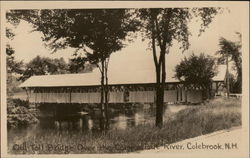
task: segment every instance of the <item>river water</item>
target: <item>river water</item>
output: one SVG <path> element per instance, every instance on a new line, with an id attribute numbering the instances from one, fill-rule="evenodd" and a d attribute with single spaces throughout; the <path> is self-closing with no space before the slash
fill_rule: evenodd
<path id="1" fill-rule="evenodd" d="M 31 125 L 27 127 L 11 129 L 8 129 L 8 143 L 12 144 L 14 140 L 21 139 L 19 138 L 35 135 L 35 133 L 43 131 L 48 129 L 48 131 L 54 130 L 58 131 L 63 130 L 80 131 L 89 132 L 94 130 L 98 131 L 100 126 L 100 120 L 98 116 L 98 111 L 92 111 L 87 114 L 74 116 L 66 116 L 67 119 L 59 120 L 51 116 L 41 117 L 39 119 L 40 122 L 37 124 Z M 155 107 L 148 105 L 144 105 L 131 108 L 112 109 L 109 113 L 109 130 L 116 129 L 125 129 L 140 125 L 142 124 L 153 123 L 155 122 Z M 164 120 L 166 120 L 177 112 L 190 106 L 182 105 L 169 105 L 164 108 Z"/>

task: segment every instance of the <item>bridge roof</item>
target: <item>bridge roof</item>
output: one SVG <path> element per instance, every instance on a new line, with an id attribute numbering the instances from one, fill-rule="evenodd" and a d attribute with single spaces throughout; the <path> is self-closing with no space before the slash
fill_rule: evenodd
<path id="1" fill-rule="evenodd" d="M 100 85 L 100 81 L 101 77 L 99 72 L 92 72 L 92 73 L 70 74 L 48 75 L 37 76 L 33 76 L 28 79 L 19 86 L 20 87 L 66 87 L 87 86 L 96 86 Z M 113 74 L 111 73 L 108 74 L 109 78 L 109 85 L 116 85 L 137 84 L 148 84 L 155 83 L 155 72 L 153 71 L 146 70 L 144 71 L 128 72 L 125 70 L 118 73 Z M 218 73 L 213 79 L 215 81 L 224 81 L 226 70 L 225 66 L 219 66 Z M 180 81 L 172 77 L 175 75 L 168 72 L 167 71 L 167 76 L 166 83 L 177 83 Z"/>

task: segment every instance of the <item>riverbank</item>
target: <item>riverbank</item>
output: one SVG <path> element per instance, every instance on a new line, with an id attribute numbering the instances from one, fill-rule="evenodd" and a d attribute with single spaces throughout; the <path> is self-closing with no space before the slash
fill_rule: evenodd
<path id="1" fill-rule="evenodd" d="M 173 115 L 169 116 L 168 120 L 165 120 L 163 127 L 160 129 L 154 126 L 154 124 L 143 124 L 130 128 L 124 130 L 120 129 L 115 129 L 104 132 L 86 132 L 88 133 L 73 131 L 64 131 L 50 130 L 42 131 L 23 137 L 18 138 L 10 142 L 8 140 L 8 145 L 9 153 L 16 154 L 61 154 L 92 153 L 125 153 L 151 149 L 190 138 L 196 137 L 202 135 L 229 128 L 239 126 L 241 125 L 241 101 L 238 99 L 217 98 L 203 105 L 195 106 L 181 110 Z M 40 146 L 36 148 L 32 148 L 35 146 Z M 21 147 L 25 146 L 25 148 Z"/>

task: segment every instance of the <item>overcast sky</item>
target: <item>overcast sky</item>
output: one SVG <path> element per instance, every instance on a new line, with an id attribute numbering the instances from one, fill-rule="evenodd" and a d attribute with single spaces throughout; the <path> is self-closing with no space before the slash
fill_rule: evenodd
<path id="1" fill-rule="evenodd" d="M 177 48 L 179 48 L 178 44 L 174 44 L 170 50 L 170 54 L 166 55 L 167 69 L 168 74 L 172 76 L 175 65 L 179 63 L 184 56 L 189 56 L 192 52 L 198 54 L 202 52 L 206 54 L 213 55 L 219 49 L 218 44 L 220 36 L 233 41 L 236 41 L 237 39 L 235 32 L 241 32 L 241 10 L 231 7 L 233 8 L 229 8 L 230 12 L 226 10 L 220 15 L 217 15 L 206 31 L 201 37 L 198 37 L 199 24 L 194 21 L 190 23 L 189 27 L 192 34 L 190 38 L 190 49 L 182 53 L 183 52 Z M 10 43 L 15 50 L 15 55 L 16 59 L 21 60 L 27 62 L 38 55 L 43 56 L 54 58 L 58 58 L 63 57 L 67 62 L 70 57 L 71 59 L 74 52 L 74 49 L 67 49 L 59 51 L 51 55 L 51 51 L 45 48 L 41 39 L 41 32 L 29 32 L 33 29 L 29 24 L 25 22 L 21 22 L 19 26 L 13 30 L 16 35 Z M 151 51 L 147 49 L 148 45 L 147 41 L 142 42 L 139 36 L 133 43 L 130 43 L 124 48 L 120 51 L 116 52 L 111 55 L 109 70 L 110 73 L 115 73 L 119 71 L 126 71 L 132 73 L 138 71 L 150 71 L 154 74 L 154 68 L 153 59 Z"/>

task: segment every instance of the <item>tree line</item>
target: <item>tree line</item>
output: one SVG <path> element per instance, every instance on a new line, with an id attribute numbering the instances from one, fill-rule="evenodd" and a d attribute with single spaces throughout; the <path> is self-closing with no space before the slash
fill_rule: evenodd
<path id="1" fill-rule="evenodd" d="M 80 63 L 78 62 L 78 58 L 69 59 L 69 60 L 68 64 L 63 58 L 56 59 L 58 58 L 52 59 L 48 57 L 42 57 L 38 55 L 38 56 L 32 59 L 32 60 L 25 64 L 24 62 L 20 67 L 21 73 L 20 71 L 21 76 L 17 79 L 23 81 L 24 81 L 32 76 L 37 75 L 43 75 L 62 74 L 82 73 L 90 72 L 94 69 L 94 65 L 93 65 L 86 63 Z"/>

